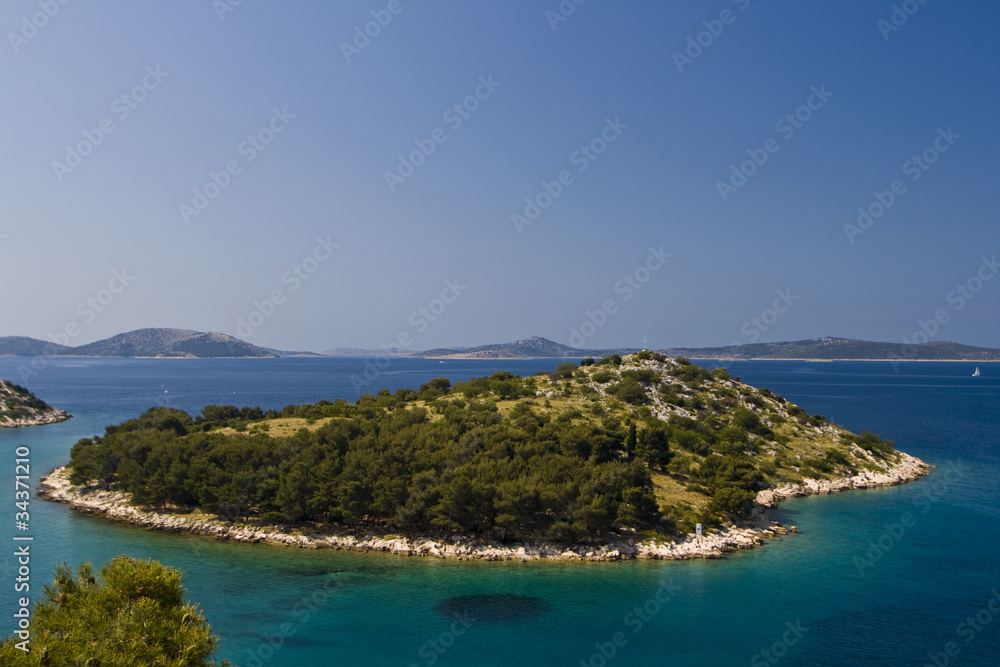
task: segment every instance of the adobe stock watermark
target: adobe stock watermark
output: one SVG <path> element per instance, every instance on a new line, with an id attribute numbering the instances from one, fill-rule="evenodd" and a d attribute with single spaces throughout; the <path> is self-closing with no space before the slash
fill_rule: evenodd
<path id="1" fill-rule="evenodd" d="M 716 187 L 724 203 L 742 187 L 767 163 L 771 156 L 779 151 L 782 145 L 776 138 L 771 137 L 764 141 L 761 148 L 749 148 L 745 151 L 749 158 L 741 163 L 731 165 L 728 181 L 717 180 Z M 814 113 L 822 108 L 834 94 L 826 89 L 825 83 L 817 87 L 811 85 L 810 92 L 804 103 L 791 112 L 785 114 L 775 122 L 774 129 L 787 142 L 812 118 Z"/>
<path id="2" fill-rule="evenodd" d="M 338 580 L 328 578 L 324 583 L 323 587 L 300 599 L 289 611 L 291 619 L 280 624 L 276 632 L 260 636 L 262 640 L 255 649 L 246 649 L 247 656 L 241 663 L 232 662 L 233 667 L 261 667 L 274 656 L 276 652 L 284 646 L 286 640 L 292 637 L 304 626 L 309 622 L 313 614 L 329 603 L 331 594 L 342 586 Z"/>
<path id="3" fill-rule="evenodd" d="M 578 7 L 584 4 L 587 0 L 561 0 L 554 10 L 550 9 L 545 11 L 544 16 L 549 24 L 552 31 L 554 31 L 572 15 L 573 15 Z"/>
<path id="4" fill-rule="evenodd" d="M 396 170 L 385 170 L 384 177 L 390 192 L 395 192 L 398 185 L 402 184 L 408 178 L 436 152 L 438 145 L 443 144 L 449 137 L 445 129 L 438 127 L 431 131 L 426 139 L 414 139 L 416 149 L 405 155 L 399 154 Z M 452 131 L 457 131 L 479 108 L 482 102 L 487 101 L 502 84 L 494 80 L 492 74 L 478 77 L 478 84 L 472 93 L 463 99 L 447 108 L 442 115 L 442 121 L 448 125 Z"/>
<path id="5" fill-rule="evenodd" d="M 243 4 L 243 0 L 213 0 L 212 5 L 215 10 L 220 21 L 221 22 L 225 20 L 227 14 L 234 12 L 236 8 Z"/>
<path id="6" fill-rule="evenodd" d="M 285 130 L 296 115 L 289 113 L 286 106 L 280 110 L 275 107 L 269 120 L 256 132 L 249 135 L 237 145 L 235 150 L 238 156 L 243 158 L 242 162 L 238 159 L 228 160 L 220 171 L 209 171 L 209 180 L 201 187 L 193 187 L 193 195 L 190 205 L 186 202 L 179 204 L 179 213 L 185 224 L 190 224 L 192 217 L 200 215 L 232 182 L 233 178 L 242 173 L 244 165 L 252 162 Z"/>
<path id="7" fill-rule="evenodd" d="M 98 121 L 95 128 L 82 130 L 83 139 L 72 145 L 65 145 L 66 153 L 63 162 L 53 161 L 51 166 L 58 182 L 62 183 L 66 175 L 82 165 L 84 159 L 91 154 L 116 128 L 113 117 L 106 117 Z M 153 91 L 157 89 L 170 72 L 162 72 L 158 63 L 156 66 L 147 66 L 141 81 L 130 90 L 116 97 L 110 104 L 110 110 L 120 123 L 128 118 L 149 95 Z"/>
<path id="8" fill-rule="evenodd" d="M 288 293 L 294 293 L 319 269 L 320 265 L 329 260 L 340 247 L 339 243 L 333 243 L 329 234 L 325 238 L 317 236 L 317 242 L 312 251 L 299 262 L 294 264 L 281 275 L 281 283 L 289 286 Z M 266 323 L 287 300 L 286 291 L 275 287 L 263 300 L 254 300 L 252 308 L 246 317 L 237 318 L 236 334 L 243 339 L 248 341 L 255 331 Z"/>
<path id="9" fill-rule="evenodd" d="M 73 340 L 81 334 L 84 326 L 93 323 L 137 277 L 128 273 L 127 266 L 119 270 L 111 270 L 111 277 L 106 286 L 81 301 L 77 306 L 75 311 L 80 319 L 72 319 L 67 321 L 60 331 L 48 334 L 49 343 L 42 349 L 40 354 L 35 355 L 28 364 L 18 364 L 18 373 L 22 383 L 37 375 L 47 367 L 56 354 L 56 345 L 71 346 Z"/>
<path id="10" fill-rule="evenodd" d="M 899 31 L 908 21 L 910 17 L 917 13 L 921 7 L 928 0 L 905 0 L 902 2 L 891 6 L 892 11 L 889 15 L 888 19 L 879 19 L 876 24 L 882 36 L 884 41 L 888 41 L 892 33 Z"/>
<path id="11" fill-rule="evenodd" d="M 390 343 L 380 343 L 380 348 L 388 353 L 403 354 L 414 342 L 414 335 L 422 334 L 436 321 L 440 318 L 468 287 L 455 278 L 454 280 L 444 280 L 444 286 L 439 296 L 413 312 L 407 320 L 410 328 L 403 328 Z M 359 374 L 355 373 L 350 376 L 351 384 L 359 396 L 363 393 L 363 389 L 370 386 L 391 364 L 391 357 L 386 353 L 366 360 L 363 372 Z"/>
<path id="12" fill-rule="evenodd" d="M 459 637 L 463 636 L 471 627 L 472 623 L 477 619 L 466 612 L 454 614 L 454 619 L 449 628 L 423 644 L 417 652 L 418 656 L 423 660 L 423 667 L 431 667 L 455 644 Z M 412 663 L 407 667 L 421 667 L 421 663 Z"/>
<path id="13" fill-rule="evenodd" d="M 718 18 L 706 19 L 702 23 L 705 29 L 687 38 L 684 52 L 675 51 L 672 55 L 673 62 L 682 75 L 685 67 L 694 63 L 723 33 L 728 25 L 733 25 L 738 15 L 733 10 L 726 8 L 721 11 Z M 731 0 L 737 5 L 740 12 L 744 11 L 751 5 L 751 0 Z"/>
<path id="14" fill-rule="evenodd" d="M 776 296 L 771 307 L 762 310 L 760 314 L 752 317 L 742 325 L 740 331 L 748 340 L 750 344 L 754 343 L 759 340 L 760 336 L 776 323 L 782 314 L 786 313 L 789 309 L 801 296 L 792 294 L 791 288 L 785 288 L 785 290 L 775 289 Z"/>
<path id="15" fill-rule="evenodd" d="M 612 288 L 615 294 L 621 294 L 623 303 L 629 301 L 651 278 L 653 274 L 660 270 L 673 254 L 665 252 L 662 243 L 659 248 L 649 247 L 649 254 L 643 263 L 617 281 Z M 617 313 L 619 308 L 618 303 L 614 297 L 605 299 L 595 311 L 585 310 L 585 320 L 577 327 L 570 327 L 569 345 L 580 348 L 606 324 L 611 316 Z"/>
<path id="16" fill-rule="evenodd" d="M 791 288 L 775 289 L 776 297 L 772 303 L 771 307 L 763 309 L 760 314 L 752 317 L 740 327 L 740 333 L 744 336 L 744 340 L 738 340 L 723 348 L 718 360 L 728 357 L 735 359 L 741 354 L 746 346 L 757 342 L 762 334 L 766 332 L 776 324 L 782 315 L 788 311 L 801 297 L 792 293 Z M 723 363 L 718 363 L 711 368 L 726 367 Z"/>
<path id="17" fill-rule="evenodd" d="M 907 192 L 907 185 L 900 179 L 895 179 L 889 185 L 886 191 L 873 191 L 873 199 L 868 205 L 857 208 L 858 216 L 854 223 L 844 223 L 843 228 L 849 242 L 853 245 L 857 237 L 862 235 L 895 204 L 898 199 Z M 951 125 L 946 129 L 938 127 L 937 135 L 929 146 L 918 154 L 912 155 L 901 167 L 904 176 L 908 176 L 911 183 L 918 181 L 938 160 L 942 154 L 948 151 L 961 136 L 953 131 Z"/>
<path id="18" fill-rule="evenodd" d="M 361 25 L 355 26 L 352 42 L 341 41 L 339 45 L 347 63 L 351 62 L 353 57 L 359 54 L 371 44 L 373 39 L 379 36 L 384 28 L 388 27 L 392 20 L 404 10 L 401 0 L 390 0 L 384 9 L 370 11 L 372 20 Z"/>
<path id="19" fill-rule="evenodd" d="M 665 582 L 661 581 L 658 589 L 640 605 L 637 605 L 622 617 L 621 625 L 630 630 L 632 636 L 638 635 L 646 626 L 682 589 L 671 580 Z M 629 644 L 631 637 L 622 629 L 613 632 L 606 641 L 598 641 L 594 643 L 595 652 L 587 658 L 579 658 L 579 667 L 604 667 L 619 654 L 620 650 Z"/>
<path id="20" fill-rule="evenodd" d="M 954 288 L 948 291 L 945 296 L 945 301 L 951 308 L 942 307 L 936 309 L 932 317 L 925 320 L 918 319 L 916 328 L 912 334 L 901 338 L 902 344 L 898 353 L 893 352 L 888 355 L 894 372 L 898 372 L 899 364 L 903 361 L 917 356 L 917 346 L 928 342 L 935 338 L 942 326 L 950 322 L 954 313 L 961 312 L 968 303 L 972 301 L 988 282 L 994 278 L 1000 270 L 1000 264 L 995 253 L 991 258 L 982 255 L 980 265 L 969 278 L 956 284 Z"/>
<path id="21" fill-rule="evenodd" d="M 992 624 L 996 616 L 1000 614 L 1000 591 L 992 588 L 990 597 L 983 607 L 968 616 L 956 626 L 955 633 L 966 645 L 971 644 L 986 628 Z M 929 662 L 924 663 L 923 667 L 947 667 L 950 663 L 951 659 L 956 658 L 961 654 L 962 649 L 957 641 L 947 641 L 942 651 L 928 653 Z"/>
<path id="22" fill-rule="evenodd" d="M 69 4 L 70 0 L 38 0 L 37 5 L 42 10 L 22 17 L 20 30 L 16 33 L 11 31 L 7 36 L 12 49 L 16 54 L 35 37 L 39 34 L 39 31 L 46 27 L 53 18 L 58 15 L 62 7 Z"/>
<path id="23" fill-rule="evenodd" d="M 776 664 L 787 655 L 789 648 L 797 644 L 809 629 L 808 627 L 803 627 L 801 621 L 797 619 L 793 624 L 790 620 L 785 623 L 786 630 L 782 633 L 781 638 L 772 643 L 770 647 L 755 654 L 750 661 L 751 667 L 765 667 Z"/>
<path id="24" fill-rule="evenodd" d="M 865 576 L 866 572 L 885 557 L 895 546 L 901 542 L 908 530 L 917 524 L 917 517 L 911 512 L 903 512 L 897 521 L 883 525 L 883 530 L 876 539 L 868 540 L 867 548 L 863 555 L 852 558 L 859 577 Z M 912 503 L 920 514 L 927 514 L 933 505 L 946 497 L 949 487 L 964 477 L 969 468 L 960 461 L 949 462 L 941 468 L 943 478 L 924 489 L 921 495 L 913 499 Z"/>
<path id="25" fill-rule="evenodd" d="M 513 225 L 518 234 L 523 234 L 523 227 L 530 225 L 540 217 L 543 211 L 549 208 L 563 193 L 565 189 L 575 182 L 575 175 L 570 169 L 564 169 L 559 172 L 553 181 L 541 180 L 541 190 L 533 197 L 525 198 L 525 207 L 523 213 L 513 213 L 510 217 Z M 610 144 L 615 142 L 629 126 L 621 121 L 619 116 L 615 116 L 614 120 L 607 116 L 604 126 L 597 136 L 573 152 L 569 157 L 570 164 L 576 168 L 576 173 L 583 173 L 605 152 Z"/>

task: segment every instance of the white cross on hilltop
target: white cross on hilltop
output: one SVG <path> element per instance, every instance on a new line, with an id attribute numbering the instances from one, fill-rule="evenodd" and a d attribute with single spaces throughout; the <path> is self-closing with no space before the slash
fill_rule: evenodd
<path id="1" fill-rule="evenodd" d="M 645 336 L 644 337 L 642 340 L 643 346 L 643 350 L 647 350 L 646 349 L 647 340 Z"/>

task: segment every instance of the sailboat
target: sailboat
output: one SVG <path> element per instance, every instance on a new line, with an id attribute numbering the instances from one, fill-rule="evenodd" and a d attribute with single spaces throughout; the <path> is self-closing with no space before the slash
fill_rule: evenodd
<path id="1" fill-rule="evenodd" d="M 978 366 L 977 366 L 972 376 L 973 377 L 979 377 L 980 375 L 980 370 Z"/>

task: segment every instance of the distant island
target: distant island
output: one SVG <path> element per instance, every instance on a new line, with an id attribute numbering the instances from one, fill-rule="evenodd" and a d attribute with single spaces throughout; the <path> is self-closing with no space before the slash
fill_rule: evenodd
<path id="1" fill-rule="evenodd" d="M 70 419 L 71 415 L 64 411 L 54 408 L 35 396 L 25 388 L 10 382 L 0 379 L 0 427 L 7 427 L 12 428 L 57 423 Z"/>
<path id="2" fill-rule="evenodd" d="M 227 334 L 168 328 L 145 328 L 121 334 L 85 345 L 73 347 L 21 336 L 0 337 L 0 356 L 50 356 L 139 357 L 199 358 L 275 358 L 280 356 L 317 355 L 307 352 L 290 352 L 257 346 Z"/>
<path id="3" fill-rule="evenodd" d="M 504 371 L 452 385 L 448 378 L 436 378 L 417 388 L 363 395 L 354 404 L 341 399 L 264 411 L 259 408 L 209 405 L 196 418 L 174 408 L 156 407 L 137 418 L 107 427 L 104 435 L 81 440 L 71 449 L 70 462 L 42 480 L 41 496 L 90 512 L 156 529 L 193 532 L 238 541 L 462 558 L 618 560 L 624 558 L 713 558 L 792 530 L 766 517 L 765 509 L 788 497 L 903 483 L 926 474 L 928 466 L 867 431 L 856 435 L 766 390 L 744 385 L 721 368 L 710 371 L 685 359 L 643 352 L 560 364 L 555 372 L 522 377 Z"/>
<path id="4" fill-rule="evenodd" d="M 675 348 L 660 350 L 667 355 L 722 360 L 861 360 L 901 361 L 909 360 L 986 361 L 1000 361 L 1000 349 L 969 346 L 951 342 L 937 341 L 913 345 L 826 337 L 799 341 L 737 345 L 725 347 Z"/>
<path id="5" fill-rule="evenodd" d="M 494 344 L 468 348 L 441 348 L 411 353 L 405 356 L 424 358 L 443 359 L 518 359 L 541 358 L 563 358 L 604 357 L 613 354 L 626 354 L 641 351 L 637 348 L 581 349 L 568 346 L 540 337 L 532 337 L 504 344 Z"/>
<path id="6" fill-rule="evenodd" d="M 950 342 L 932 342 L 909 346 L 893 343 L 826 337 L 799 341 L 696 348 L 664 348 L 656 351 L 671 357 L 728 360 L 873 360 L 889 361 L 923 360 L 1000 361 L 1000 349 L 973 347 Z M 595 357 L 638 352 L 639 348 L 595 349 L 577 349 L 538 336 L 509 343 L 488 345 L 469 348 L 441 348 L 405 355 L 411 357 L 437 359 L 513 359 L 546 358 L 577 359 L 589 356 Z M 373 350 L 368 354 L 379 354 Z"/>
<path id="7" fill-rule="evenodd" d="M 389 356 L 431 359 L 578 359 L 640 352 L 641 348 L 580 349 L 535 336 L 511 342 L 470 347 L 437 348 L 423 351 L 404 352 L 348 347 L 333 348 L 322 353 L 281 350 L 258 346 L 227 334 L 168 328 L 145 328 L 121 334 L 85 345 L 74 347 L 22 336 L 0 337 L 0 356 L 48 356 L 203 358 L 271 358 L 295 356 L 315 356 L 376 357 Z M 869 360 L 895 361 L 914 360 L 1000 361 L 1000 349 L 976 347 L 941 341 L 912 345 L 828 337 L 798 341 L 695 348 L 664 348 L 656 351 L 671 357 L 682 356 L 699 359 L 738 360 Z"/>

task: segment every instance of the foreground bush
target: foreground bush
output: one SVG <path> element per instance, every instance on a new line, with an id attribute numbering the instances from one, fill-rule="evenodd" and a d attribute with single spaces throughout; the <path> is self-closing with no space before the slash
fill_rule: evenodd
<path id="1" fill-rule="evenodd" d="M 180 571 L 151 560 L 138 560 L 120 555 L 101 568 L 98 579 L 93 576 L 90 563 L 83 564 L 75 573 L 66 565 L 57 566 L 54 583 L 44 588 L 44 599 L 36 604 L 31 621 L 31 635 L 27 653 L 16 647 L 21 638 L 15 636 L 0 645 L 0 666 L 99 667 L 197 667 L 217 664 L 211 657 L 218 640 L 196 606 L 184 603 Z"/>

